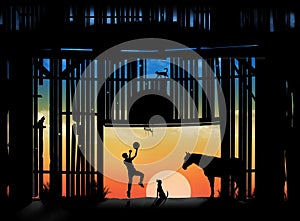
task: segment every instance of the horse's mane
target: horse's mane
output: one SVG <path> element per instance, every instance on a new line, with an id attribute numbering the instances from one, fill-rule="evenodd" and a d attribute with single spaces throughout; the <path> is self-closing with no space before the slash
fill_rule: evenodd
<path id="1" fill-rule="evenodd" d="M 185 163 L 189 162 L 189 166 L 192 163 L 194 163 L 201 167 L 204 165 L 208 164 L 207 163 L 207 160 L 209 160 L 209 163 L 213 157 L 214 159 L 214 156 L 208 155 L 203 154 L 194 152 L 190 153 L 191 152 L 186 152 L 186 156 L 184 157 Z M 202 166 L 200 166 L 200 159 L 201 161 L 204 157 L 203 164 Z"/>
<path id="2" fill-rule="evenodd" d="M 205 154 L 194 152 L 185 152 L 187 153 L 185 154 L 190 156 L 188 158 L 192 156 L 198 156 L 203 157 L 201 156 L 206 157 L 215 157 L 215 156 L 207 154 Z M 186 155 L 185 158 L 187 157 Z"/>

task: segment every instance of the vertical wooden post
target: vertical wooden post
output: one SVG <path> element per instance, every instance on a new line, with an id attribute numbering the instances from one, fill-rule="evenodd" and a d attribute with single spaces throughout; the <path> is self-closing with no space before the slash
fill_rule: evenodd
<path id="1" fill-rule="evenodd" d="M 238 147 L 238 155 L 240 159 L 242 159 L 243 168 L 246 168 L 246 153 L 247 145 L 246 147 L 247 142 L 246 142 L 248 138 L 247 135 L 247 103 L 246 74 L 245 68 L 242 61 L 241 59 L 238 66 L 239 72 L 238 74 L 239 78 L 239 96 L 238 119 L 239 129 L 238 134 L 239 132 Z M 246 173 L 243 173 L 242 176 L 239 189 L 239 197 L 243 199 L 245 199 L 246 189 Z"/>
<path id="2" fill-rule="evenodd" d="M 33 129 L 34 144 L 33 155 L 33 168 L 34 172 L 33 177 L 33 196 L 38 196 L 39 192 L 38 175 L 38 127 L 34 126 Z M 34 66 L 33 75 L 33 82 L 34 80 L 33 87 L 33 118 L 34 122 L 37 122 L 38 120 L 38 83 L 42 82 L 42 76 L 39 76 L 38 73 L 38 69 L 35 64 Z M 39 62 L 36 59 L 35 63 Z"/>
<path id="3" fill-rule="evenodd" d="M 8 61 L 3 59 L 4 60 L 0 60 L 0 98 L 1 102 L 0 113 L 0 132 L 1 130 L 0 137 L 0 205 L 1 207 L 3 202 L 5 204 L 7 199 L 8 199 L 7 191 L 7 187 L 9 184 L 8 175 L 9 177 L 9 171 L 7 171 L 9 164 L 8 157 L 9 159 L 8 150 L 8 139 L 7 141 L 8 131 L 7 123 L 8 117 L 8 105 L 7 92 L 9 88 L 8 85 L 7 73 L 7 69 Z"/>
<path id="4" fill-rule="evenodd" d="M 39 176 L 39 190 L 40 194 L 43 189 L 44 182 L 43 181 L 43 174 L 44 166 L 43 157 L 44 147 L 43 130 L 47 127 L 43 125 L 45 119 L 43 116 L 39 121 L 37 126 L 38 130 L 38 142 L 39 140 L 38 147 L 38 162 L 39 168 L 38 166 Z"/>
<path id="5" fill-rule="evenodd" d="M 284 192 L 284 169 L 282 139 L 282 135 L 285 129 L 282 119 L 284 119 L 285 112 L 283 103 L 284 101 L 285 85 L 283 80 L 283 76 L 285 72 L 281 57 L 275 50 L 271 50 L 264 59 L 257 60 L 256 68 L 257 72 L 256 95 L 256 151 L 255 155 L 256 163 L 256 179 L 255 196 L 258 202 L 262 205 L 267 204 L 278 205 L 283 202 Z M 282 73 L 279 75 L 274 75 L 271 73 Z M 275 43 L 272 47 L 276 47 Z"/>
<path id="6" fill-rule="evenodd" d="M 10 87 L 6 93 L 9 95 L 9 120 L 10 118 L 9 127 L 9 155 L 10 161 L 7 168 L 10 172 L 10 196 L 13 202 L 13 205 L 17 207 L 23 207 L 30 203 L 32 199 L 32 162 L 33 158 L 32 126 L 33 122 L 32 119 L 32 105 L 27 105 L 32 103 L 32 61 L 31 54 L 28 53 L 29 49 L 25 46 L 19 48 L 14 54 L 15 57 L 12 59 L 10 77 Z M 16 91 L 16 85 L 18 86 Z M 21 176 L 17 174 L 23 174 Z M 14 166 L 19 165 L 21 166 Z"/>
<path id="7" fill-rule="evenodd" d="M 218 61 L 217 63 L 218 66 L 221 65 L 221 75 L 219 81 L 225 101 L 226 110 L 225 114 L 221 109 L 225 107 L 220 107 L 221 103 L 219 103 L 220 117 L 220 131 L 222 135 L 223 133 L 223 138 L 221 141 L 221 157 L 226 159 L 230 158 L 230 137 L 235 135 L 230 133 L 230 128 L 231 122 L 230 115 L 230 60 L 226 58 L 223 58 L 220 65 Z M 221 182 L 221 193 L 223 197 L 225 197 L 229 196 L 229 176 L 225 177 L 222 177 Z M 217 71 L 217 76 L 219 75 Z"/>

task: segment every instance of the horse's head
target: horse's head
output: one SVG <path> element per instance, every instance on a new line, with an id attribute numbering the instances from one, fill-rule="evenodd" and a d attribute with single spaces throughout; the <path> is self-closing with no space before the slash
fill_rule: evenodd
<path id="1" fill-rule="evenodd" d="M 184 162 L 182 166 L 182 167 L 185 171 L 190 164 L 191 166 L 192 161 L 191 163 L 190 158 L 191 154 L 188 152 L 186 152 L 186 154 L 184 158 Z"/>

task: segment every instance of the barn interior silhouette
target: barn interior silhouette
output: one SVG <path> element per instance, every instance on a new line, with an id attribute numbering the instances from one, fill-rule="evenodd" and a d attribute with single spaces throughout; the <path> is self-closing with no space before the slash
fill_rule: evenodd
<path id="1" fill-rule="evenodd" d="M 2 0 L 0 4 L 0 102 L 0 194 L 1 210 L 16 212 L 43 198 L 54 200 L 67 199 L 105 200 L 105 188 L 103 174 L 96 168 L 102 168 L 104 160 L 102 142 L 96 142 L 95 127 L 101 139 L 105 139 L 104 128 L 116 125 L 123 127 L 148 127 L 152 116 L 160 116 L 165 120 L 152 122 L 154 130 L 156 126 L 177 127 L 211 125 L 219 125 L 223 137 L 221 141 L 221 158 L 239 157 L 246 168 L 239 191 L 245 202 L 251 201 L 255 206 L 288 207 L 299 198 L 299 189 L 295 181 L 297 176 L 292 167 L 298 163 L 296 150 L 299 145 L 298 137 L 300 121 L 298 72 L 300 13 L 299 2 L 286 0 L 285 4 L 259 0 L 227 1 L 210 0 L 198 1 L 176 1 L 155 0 L 149 1 L 125 0 L 121 1 L 75 0 L 56 2 L 48 0 L 11 1 Z M 129 48 L 125 46 L 119 57 L 105 56 L 97 63 L 95 59 L 117 45 L 138 39 L 160 39 L 176 43 L 163 45 L 139 45 Z M 221 192 L 224 197 L 234 197 L 232 191 L 233 187 L 228 176 L 221 179 Z M 168 69 L 167 76 L 156 76 L 154 71 L 164 71 L 165 66 L 157 66 L 156 70 L 149 69 L 151 59 L 163 60 Z M 45 150 L 50 154 L 45 157 Z M 96 152 L 97 159 L 92 158 Z M 178 48 L 179 44 L 186 47 Z"/>

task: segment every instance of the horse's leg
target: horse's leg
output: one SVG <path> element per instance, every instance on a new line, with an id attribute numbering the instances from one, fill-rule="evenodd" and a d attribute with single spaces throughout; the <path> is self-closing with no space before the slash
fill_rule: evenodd
<path id="1" fill-rule="evenodd" d="M 232 197 L 235 198 L 236 194 L 236 192 L 239 186 L 239 182 L 238 177 L 234 176 L 232 176 L 232 180 L 235 186 L 234 185 Z"/>
<path id="2" fill-rule="evenodd" d="M 238 171 L 236 173 L 232 175 L 232 179 L 235 185 L 233 191 L 234 191 L 233 193 L 233 197 L 235 197 L 239 199 L 240 198 L 239 189 L 240 185 L 242 180 L 241 181 L 242 176 L 242 172 Z"/>
<path id="3" fill-rule="evenodd" d="M 210 185 L 211 192 L 210 197 L 214 197 L 214 176 L 208 176 L 208 178 Z"/>

